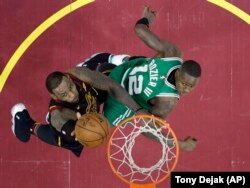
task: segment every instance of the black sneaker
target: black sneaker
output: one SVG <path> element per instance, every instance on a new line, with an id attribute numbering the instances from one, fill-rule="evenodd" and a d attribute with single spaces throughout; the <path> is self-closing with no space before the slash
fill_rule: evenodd
<path id="1" fill-rule="evenodd" d="M 94 53 L 96 54 L 91 55 L 91 57 L 86 59 L 82 62 L 76 65 L 76 67 L 86 67 L 92 70 L 95 70 L 100 62 L 100 64 L 108 62 L 109 58 L 111 54 L 110 53 L 100 52 L 98 53 Z"/>
<path id="2" fill-rule="evenodd" d="M 24 142 L 28 142 L 30 138 L 32 131 L 32 127 L 35 121 L 31 118 L 26 108 L 23 103 L 19 103 L 15 105 L 14 105 L 11 110 L 12 120 L 12 127 L 11 127 L 14 134 L 20 141 Z"/>

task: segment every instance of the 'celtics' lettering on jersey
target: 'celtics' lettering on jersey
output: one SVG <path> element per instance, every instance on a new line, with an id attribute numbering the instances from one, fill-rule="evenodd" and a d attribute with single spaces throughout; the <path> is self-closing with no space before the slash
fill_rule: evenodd
<path id="1" fill-rule="evenodd" d="M 110 77 L 120 83 L 128 92 L 140 106 L 147 110 L 150 108 L 149 100 L 155 97 L 175 97 L 179 98 L 179 94 L 175 87 L 175 85 L 171 84 L 168 80 L 170 74 L 181 66 L 182 60 L 179 58 L 156 58 L 148 59 L 142 58 L 138 58 L 127 62 L 117 67 L 111 72 Z M 112 125 L 116 125 L 120 123 L 124 119 L 135 114 L 124 105 L 120 103 L 110 96 L 109 95 L 107 101 L 104 106 L 104 114 L 109 121 Z"/>

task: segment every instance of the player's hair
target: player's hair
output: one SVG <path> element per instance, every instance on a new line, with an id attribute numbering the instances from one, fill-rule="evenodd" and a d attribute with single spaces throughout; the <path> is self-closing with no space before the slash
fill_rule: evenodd
<path id="1" fill-rule="evenodd" d="M 201 67 L 196 61 L 192 60 L 188 60 L 184 62 L 181 67 L 181 71 L 185 72 L 185 73 L 189 74 L 189 75 L 194 77 L 197 78 L 201 76 Z"/>
<path id="2" fill-rule="evenodd" d="M 63 77 L 66 76 L 64 73 L 57 71 L 51 73 L 47 76 L 46 81 L 46 87 L 48 91 L 52 94 L 53 94 L 53 89 L 57 88 L 62 81 Z"/>

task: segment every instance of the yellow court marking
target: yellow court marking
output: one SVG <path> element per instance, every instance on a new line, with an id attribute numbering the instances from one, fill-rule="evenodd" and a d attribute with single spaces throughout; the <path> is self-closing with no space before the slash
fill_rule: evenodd
<path id="1" fill-rule="evenodd" d="M 219 6 L 227 10 L 233 14 L 237 16 L 243 20 L 250 25 L 250 15 L 247 13 L 241 10 L 241 9 L 234 5 L 230 3 L 225 0 L 207 0 L 207 1 L 217 5 L 218 6 Z"/>
<path id="2" fill-rule="evenodd" d="M 76 1 L 68 5 L 57 12 L 50 17 L 35 29 L 23 42 L 17 49 L 8 62 L 0 76 L 0 94 L 6 82 L 6 81 L 14 67 L 20 58 L 25 52 L 30 45 L 46 30 L 56 22 L 65 16 L 71 13 L 75 10 L 89 3 L 95 1 L 93 0 L 76 0 Z M 250 24 L 250 15 L 243 11 L 241 9 L 230 3 L 225 0 L 207 0 L 207 1 L 217 5 L 225 9 L 234 14 L 249 24 Z"/>
<path id="3" fill-rule="evenodd" d="M 10 59 L 0 75 L 0 93 L 1 93 L 6 81 L 14 67 L 20 58 L 34 41 L 45 31 L 55 23 L 62 18 L 67 15 L 71 13 L 77 9 L 85 5 L 94 1 L 95 0 L 76 0 L 76 1 L 66 6 L 51 16 L 36 28 L 21 44 L 17 49 Z"/>

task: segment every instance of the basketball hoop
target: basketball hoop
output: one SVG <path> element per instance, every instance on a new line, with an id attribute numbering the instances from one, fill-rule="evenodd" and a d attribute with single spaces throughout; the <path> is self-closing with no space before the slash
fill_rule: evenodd
<path id="1" fill-rule="evenodd" d="M 130 185 L 130 188 L 155 188 L 157 184 L 165 180 L 174 169 L 177 163 L 179 154 L 179 148 L 177 139 L 169 124 L 157 117 L 149 115 L 136 115 L 126 119 L 117 126 L 110 137 L 108 144 L 107 152 L 108 160 L 112 170 L 121 180 Z M 154 140 L 146 138 L 150 136 Z M 149 148 L 150 150 L 146 153 Z"/>

